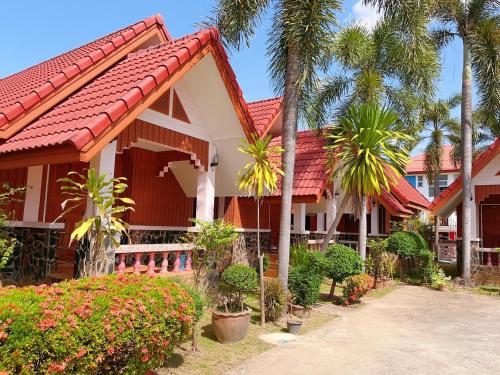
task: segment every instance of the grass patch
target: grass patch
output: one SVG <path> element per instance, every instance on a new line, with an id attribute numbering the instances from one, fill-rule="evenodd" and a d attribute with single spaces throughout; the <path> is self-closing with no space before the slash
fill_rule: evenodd
<path id="1" fill-rule="evenodd" d="M 474 287 L 474 291 L 479 294 L 494 296 L 500 296 L 500 287 L 498 286 L 479 286 L 475 288 Z"/>
<path id="2" fill-rule="evenodd" d="M 160 375 L 166 374 L 183 375 L 221 374 L 249 359 L 275 346 L 258 339 L 261 334 L 285 331 L 286 322 L 280 324 L 267 323 L 264 327 L 259 326 L 260 316 L 258 296 L 250 294 L 244 301 L 253 309 L 250 327 L 246 338 L 238 343 L 228 344 L 221 344 L 217 342 L 211 328 L 211 311 L 206 311 L 199 325 L 201 334 L 198 339 L 199 351 L 195 353 L 190 351 L 191 342 L 186 342 L 174 351 L 167 367 L 157 370 Z M 300 334 L 304 334 L 320 327 L 329 321 L 336 319 L 335 315 L 323 313 L 313 310 L 310 317 L 304 321 Z"/>

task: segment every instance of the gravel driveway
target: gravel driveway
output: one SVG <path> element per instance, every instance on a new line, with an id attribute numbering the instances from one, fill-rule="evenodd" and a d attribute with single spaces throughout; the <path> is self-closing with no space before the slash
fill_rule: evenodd
<path id="1" fill-rule="evenodd" d="M 461 374 L 474 375 L 500 374 L 500 298 L 459 292 L 438 292 L 421 287 L 403 286 L 381 299 L 367 300 L 366 306 L 358 308 L 346 308 L 335 306 L 323 306 L 321 311 L 329 311 L 342 316 L 317 330 L 301 337 L 299 341 L 275 348 L 253 358 L 227 374 L 270 374 L 274 375 L 311 374 L 348 374 L 365 375 L 388 374 L 457 375 Z"/>

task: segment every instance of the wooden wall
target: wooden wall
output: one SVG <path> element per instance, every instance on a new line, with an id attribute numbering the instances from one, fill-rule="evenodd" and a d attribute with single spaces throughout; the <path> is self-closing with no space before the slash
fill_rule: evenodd
<path id="1" fill-rule="evenodd" d="M 19 169 L 0 170 L 0 192 L 4 183 L 8 183 L 12 187 L 26 187 L 27 179 L 27 168 L 17 168 Z M 22 219 L 24 207 L 24 201 L 23 196 L 19 196 L 19 201 L 12 201 L 8 204 L 4 206 L 0 207 L 3 211 L 7 213 L 11 213 L 11 217 L 9 219 L 13 220 L 17 220 L 21 221 Z"/>
<path id="2" fill-rule="evenodd" d="M 257 228 L 257 222 L 256 203 L 254 199 L 241 197 L 225 197 L 225 208 L 224 221 L 232 224 L 238 228 L 246 228 L 253 229 Z M 270 229 L 270 203 L 262 203 L 260 210 L 260 229 Z"/>

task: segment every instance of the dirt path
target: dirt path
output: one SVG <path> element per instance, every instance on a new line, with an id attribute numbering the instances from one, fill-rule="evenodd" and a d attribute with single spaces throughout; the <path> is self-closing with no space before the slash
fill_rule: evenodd
<path id="1" fill-rule="evenodd" d="M 373 375 L 408 374 L 437 375 L 454 374 L 481 375 L 500 374 L 500 298 L 455 292 L 438 292 L 419 287 L 405 286 L 380 299 L 368 301 L 366 306 L 358 309 L 348 309 L 335 306 L 322 307 L 341 314 L 342 318 L 332 321 L 318 330 L 303 336 L 300 341 L 272 349 L 253 358 L 227 374 L 270 374 L 275 375 L 312 374 Z"/>

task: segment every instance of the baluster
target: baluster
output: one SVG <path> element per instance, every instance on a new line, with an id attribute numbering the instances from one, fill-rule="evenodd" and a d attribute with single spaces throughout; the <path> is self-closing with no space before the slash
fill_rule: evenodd
<path id="1" fill-rule="evenodd" d="M 185 269 L 186 272 L 191 272 L 192 270 L 192 263 L 191 252 L 190 250 L 186 252 L 186 256 Z"/>
<path id="2" fill-rule="evenodd" d="M 166 275 L 168 272 L 168 254 L 170 254 L 166 251 L 162 252 L 162 260 L 160 272 L 161 275 Z"/>
<path id="3" fill-rule="evenodd" d="M 491 253 L 489 250 L 487 253 L 487 263 L 486 265 L 491 267 L 492 265 Z"/>
<path id="4" fill-rule="evenodd" d="M 181 259 L 180 258 L 181 251 L 176 251 L 175 254 L 175 258 L 173 271 L 171 272 L 176 272 L 176 273 L 180 272 Z"/>
<path id="5" fill-rule="evenodd" d="M 119 264 L 117 268 L 117 274 L 124 274 L 125 272 L 126 264 L 125 266 L 126 253 L 123 253 L 119 254 Z"/>
<path id="6" fill-rule="evenodd" d="M 149 255 L 149 261 L 147 265 L 147 275 L 150 276 L 154 276 L 155 274 L 155 253 L 153 252 L 151 252 L 147 255 Z"/>
<path id="7" fill-rule="evenodd" d="M 136 252 L 135 254 L 134 252 L 135 257 L 134 270 L 134 274 L 140 274 L 141 262 L 141 254 L 140 252 Z"/>

